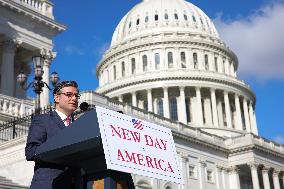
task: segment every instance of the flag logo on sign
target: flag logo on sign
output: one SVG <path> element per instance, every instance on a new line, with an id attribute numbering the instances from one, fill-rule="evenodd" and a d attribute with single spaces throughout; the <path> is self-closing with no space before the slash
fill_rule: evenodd
<path id="1" fill-rule="evenodd" d="M 136 119 L 132 119 L 132 121 L 134 128 L 139 130 L 143 130 L 143 126 L 141 122 L 143 121 L 141 121 Z"/>

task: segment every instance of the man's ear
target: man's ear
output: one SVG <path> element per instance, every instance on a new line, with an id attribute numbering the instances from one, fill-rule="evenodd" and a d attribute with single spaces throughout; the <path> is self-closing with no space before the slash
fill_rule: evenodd
<path id="1" fill-rule="evenodd" d="M 59 103 L 59 96 L 60 95 L 56 94 L 54 96 L 54 101 L 56 104 Z"/>

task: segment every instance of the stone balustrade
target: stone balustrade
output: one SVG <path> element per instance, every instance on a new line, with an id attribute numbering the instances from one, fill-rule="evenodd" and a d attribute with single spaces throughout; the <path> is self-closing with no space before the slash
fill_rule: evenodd
<path id="1" fill-rule="evenodd" d="M 53 4 L 47 0 L 11 0 L 22 5 L 35 11 L 40 13 L 41 14 L 53 19 Z"/>
<path id="2" fill-rule="evenodd" d="M 3 114 L 10 116 L 17 117 L 22 117 L 28 115 L 32 113 L 34 109 L 34 105 L 33 101 L 29 100 L 25 100 L 16 98 L 9 96 L 5 96 L 7 95 L 0 94 L 0 113 Z"/>

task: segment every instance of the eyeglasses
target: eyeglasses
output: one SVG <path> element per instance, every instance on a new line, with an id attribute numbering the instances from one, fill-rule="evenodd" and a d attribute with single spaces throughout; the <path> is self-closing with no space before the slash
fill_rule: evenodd
<path id="1" fill-rule="evenodd" d="M 64 95 L 70 99 L 74 96 L 77 98 L 75 99 L 79 99 L 81 96 L 81 95 L 77 93 L 65 92 L 67 93 L 62 92 L 58 94 L 63 94 Z"/>

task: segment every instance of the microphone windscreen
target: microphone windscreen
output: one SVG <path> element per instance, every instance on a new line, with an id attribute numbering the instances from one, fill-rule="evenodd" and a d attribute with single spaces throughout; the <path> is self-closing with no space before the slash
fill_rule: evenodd
<path id="1" fill-rule="evenodd" d="M 79 107 L 81 111 L 82 110 L 83 111 L 87 111 L 89 107 L 89 104 L 86 102 L 82 102 Z"/>

